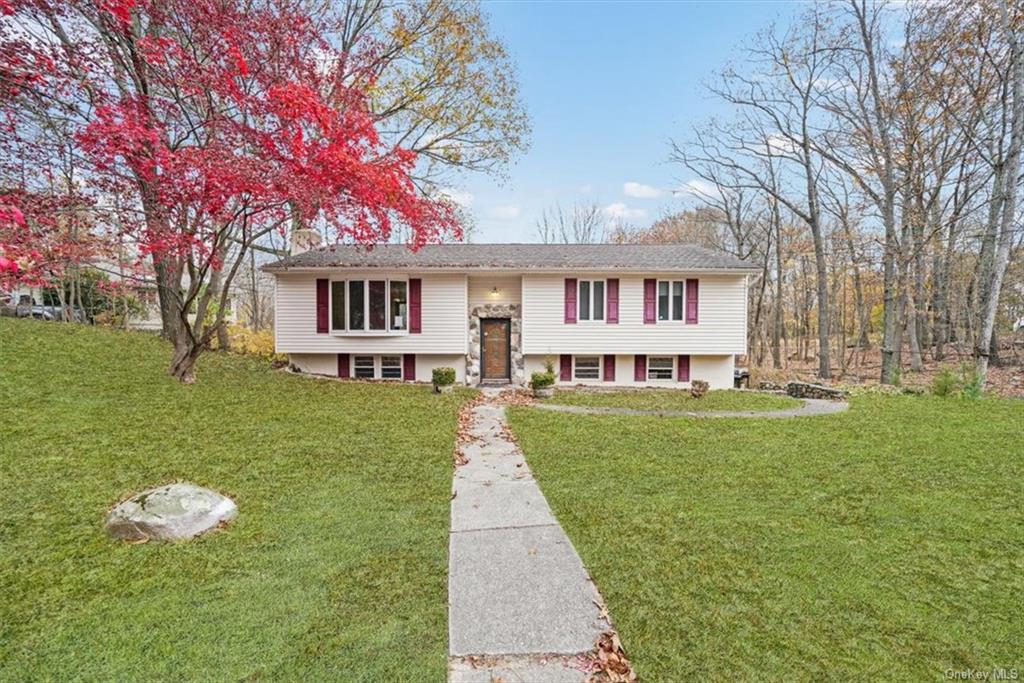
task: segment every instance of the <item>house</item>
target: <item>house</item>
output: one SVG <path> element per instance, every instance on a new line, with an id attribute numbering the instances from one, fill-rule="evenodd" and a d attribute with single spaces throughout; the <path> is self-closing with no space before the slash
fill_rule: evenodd
<path id="1" fill-rule="evenodd" d="M 523 383 L 551 357 L 561 384 L 688 387 L 691 379 L 704 379 L 716 388 L 732 387 L 735 354 L 746 354 L 747 278 L 758 269 L 727 254 L 692 245 L 651 245 L 451 244 L 427 246 L 414 253 L 404 245 L 382 244 L 371 249 L 341 245 L 304 250 L 262 268 L 275 276 L 275 347 L 303 372 L 352 378 L 430 381 L 434 367 L 455 367 L 459 383 Z"/>

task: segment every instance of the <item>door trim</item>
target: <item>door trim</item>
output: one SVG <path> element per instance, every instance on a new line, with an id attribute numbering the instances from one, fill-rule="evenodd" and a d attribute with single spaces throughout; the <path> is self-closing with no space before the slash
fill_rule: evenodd
<path id="1" fill-rule="evenodd" d="M 481 318 L 480 323 L 481 345 L 480 343 L 481 357 L 481 366 L 480 379 L 481 383 L 488 382 L 511 382 L 511 318 Z M 504 376 L 499 378 L 491 377 L 485 377 L 486 371 L 486 341 L 484 335 L 484 328 L 487 323 L 501 323 L 505 330 L 505 336 L 506 358 Z"/>

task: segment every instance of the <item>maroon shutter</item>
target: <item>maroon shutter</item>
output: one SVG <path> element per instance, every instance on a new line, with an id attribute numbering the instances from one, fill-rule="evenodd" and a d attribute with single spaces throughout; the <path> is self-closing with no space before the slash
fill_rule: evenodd
<path id="1" fill-rule="evenodd" d="M 655 279 L 644 279 L 644 296 L 643 311 L 645 324 L 654 324 L 656 321 L 656 287 L 657 283 Z"/>
<path id="2" fill-rule="evenodd" d="M 328 315 L 329 311 L 328 301 L 329 283 L 329 279 L 316 279 L 316 330 L 318 334 L 326 334 L 329 330 L 328 325 L 329 319 Z"/>
<path id="3" fill-rule="evenodd" d="M 693 324 L 698 323 L 698 279 L 686 279 L 686 323 Z"/>
<path id="4" fill-rule="evenodd" d="M 421 324 L 422 312 L 422 280 L 418 278 L 413 278 L 409 280 L 408 294 L 409 322 L 409 333 L 413 334 L 417 334 L 421 333 L 422 323 Z"/>
<path id="5" fill-rule="evenodd" d="M 405 381 L 416 381 L 416 365 L 415 354 L 403 354 L 403 364 L 402 379 Z"/>
<path id="6" fill-rule="evenodd" d="M 350 356 L 346 353 L 337 353 L 337 377 L 344 379 L 348 379 L 350 376 Z"/>
<path id="7" fill-rule="evenodd" d="M 577 279 L 573 278 L 566 278 L 564 282 L 564 323 L 569 324 L 573 324 L 577 322 Z"/>
<path id="8" fill-rule="evenodd" d="M 610 382 L 615 380 L 615 363 L 616 359 L 615 355 L 605 355 L 603 358 L 603 381 Z"/>
<path id="9" fill-rule="evenodd" d="M 619 321 L 619 278 L 607 279 L 606 288 L 606 322 L 609 324 L 617 324 Z"/>
<path id="10" fill-rule="evenodd" d="M 634 380 L 637 382 L 642 382 L 646 380 L 646 355 L 634 355 Z"/>
<path id="11" fill-rule="evenodd" d="M 560 380 L 566 382 L 570 382 L 572 378 L 572 359 L 571 355 L 565 354 L 560 355 Z"/>
<path id="12" fill-rule="evenodd" d="M 677 382 L 690 382 L 690 355 L 679 355 L 677 361 Z"/>

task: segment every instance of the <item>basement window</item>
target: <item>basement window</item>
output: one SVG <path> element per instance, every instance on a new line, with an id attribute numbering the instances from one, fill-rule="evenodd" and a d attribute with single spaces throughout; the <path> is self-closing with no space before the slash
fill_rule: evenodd
<path id="1" fill-rule="evenodd" d="M 666 357 L 652 357 L 648 359 L 648 370 L 647 374 L 650 381 L 667 380 L 671 381 L 673 379 L 674 365 L 674 360 L 672 356 Z"/>
<path id="2" fill-rule="evenodd" d="M 596 380 L 600 379 L 600 356 L 579 356 L 574 358 L 574 379 L 579 380 Z"/>
<path id="3" fill-rule="evenodd" d="M 387 380 L 402 379 L 402 356 L 381 356 L 381 378 Z"/>
<path id="4" fill-rule="evenodd" d="M 354 374 L 355 378 L 364 379 L 373 379 L 375 375 L 374 360 L 374 356 L 354 356 Z"/>

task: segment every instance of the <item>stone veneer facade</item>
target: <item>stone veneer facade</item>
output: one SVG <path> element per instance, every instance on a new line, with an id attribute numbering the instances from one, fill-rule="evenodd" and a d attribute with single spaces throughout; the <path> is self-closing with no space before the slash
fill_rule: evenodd
<path id="1" fill-rule="evenodd" d="M 517 304 L 485 304 L 471 307 L 469 311 L 469 351 L 466 358 L 466 383 L 472 385 L 479 384 L 481 377 L 481 319 L 493 318 L 510 320 L 510 354 L 511 382 L 515 385 L 525 385 L 525 376 L 524 359 L 521 348 L 521 306 Z"/>

